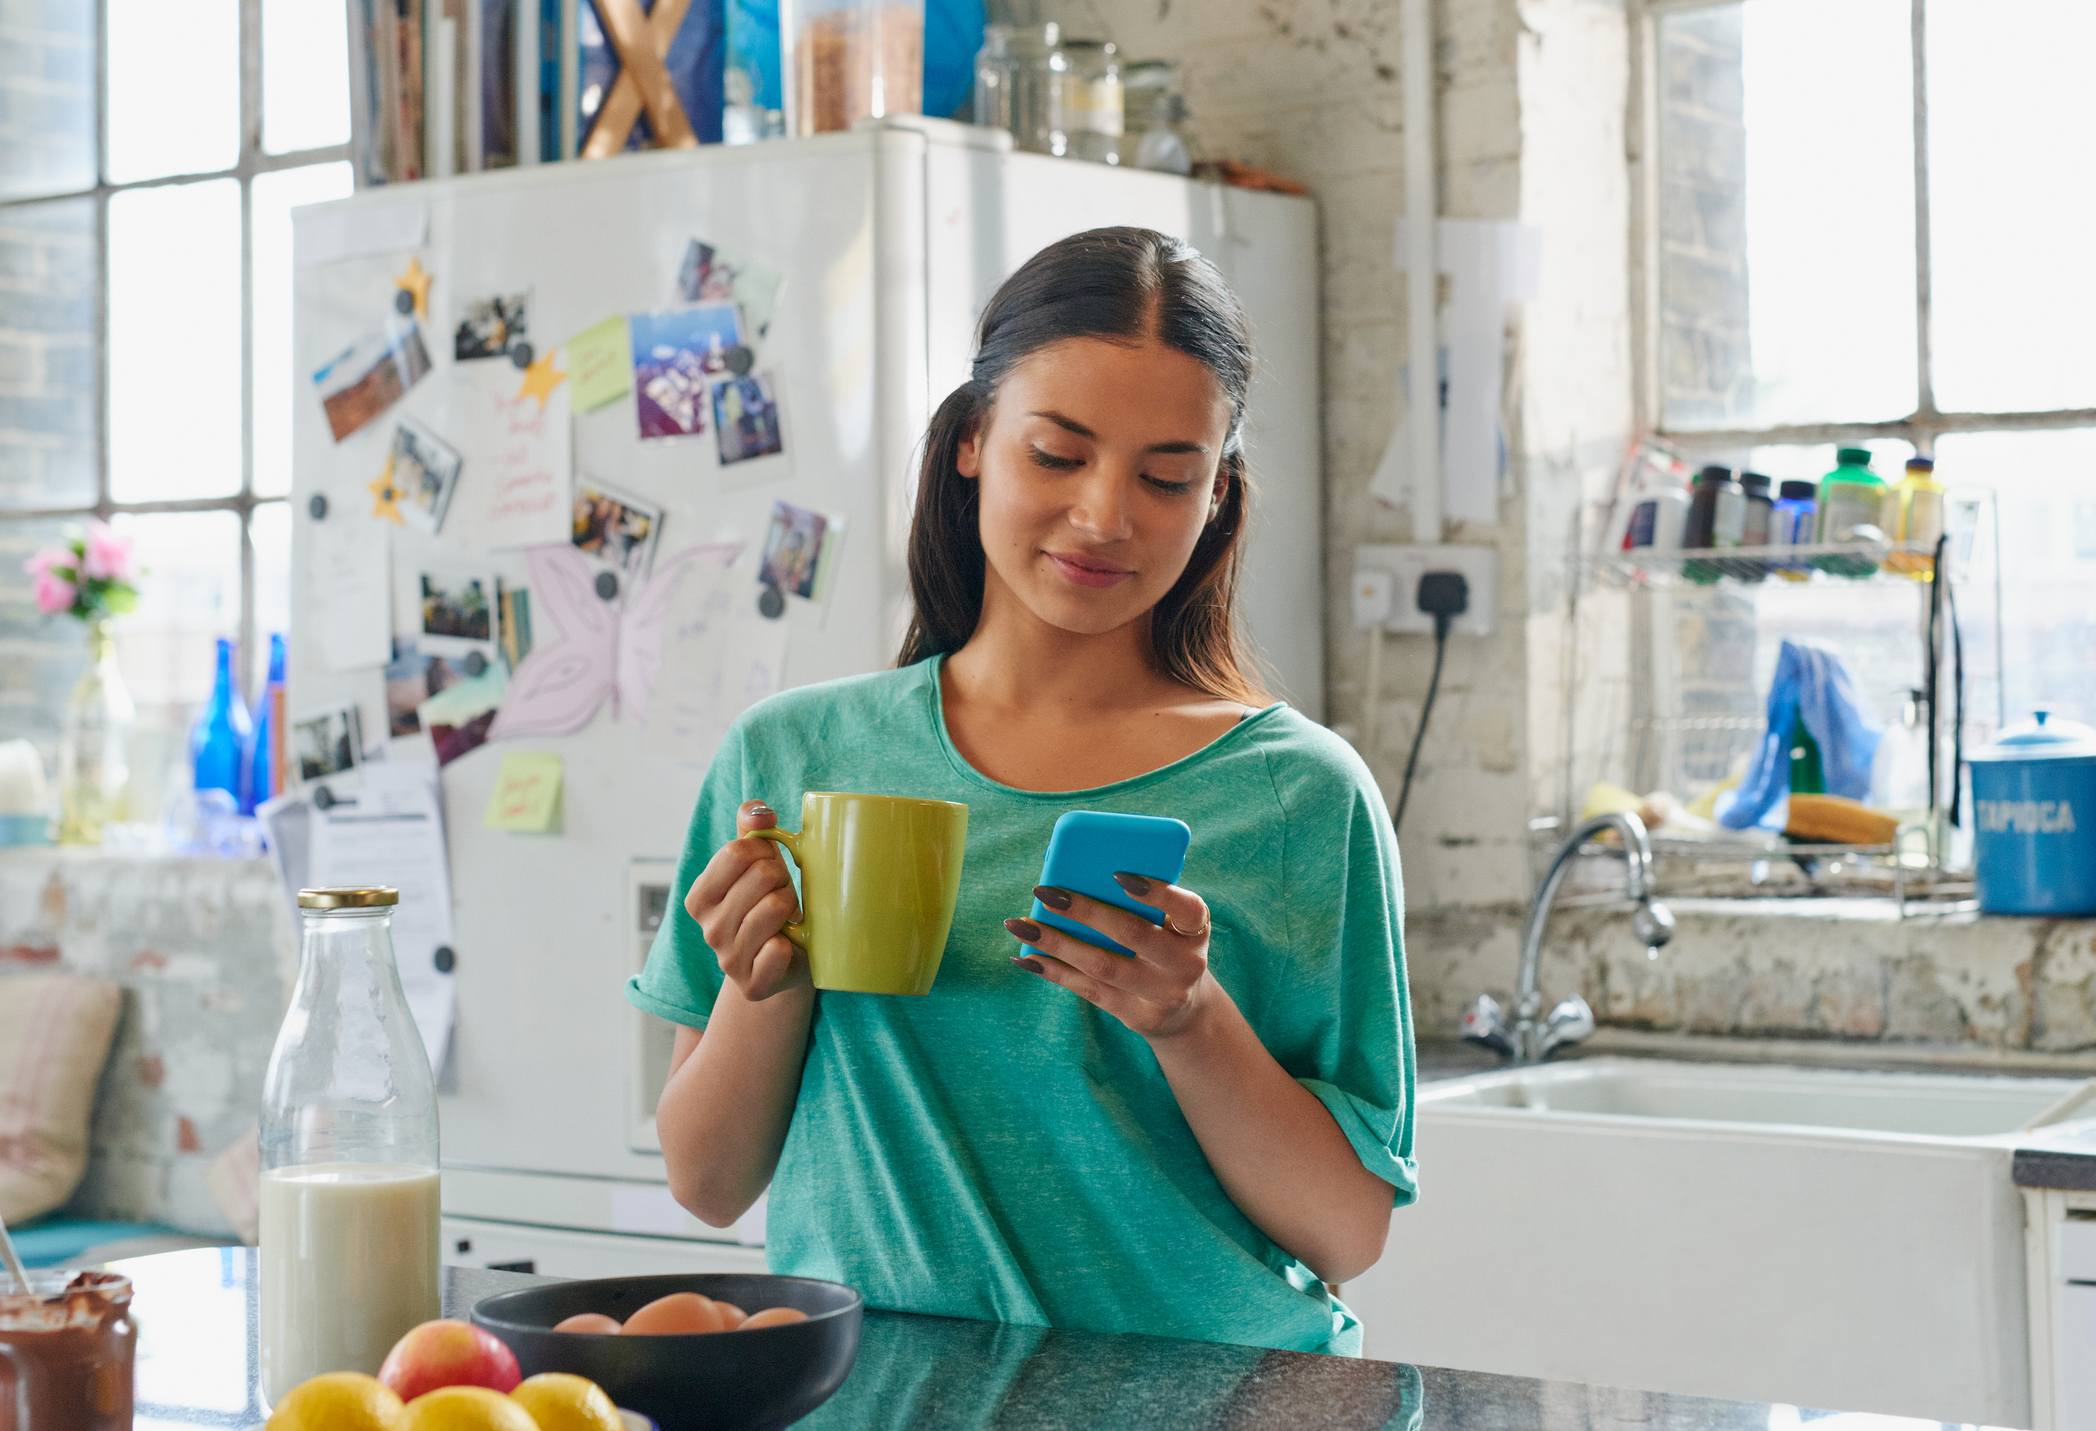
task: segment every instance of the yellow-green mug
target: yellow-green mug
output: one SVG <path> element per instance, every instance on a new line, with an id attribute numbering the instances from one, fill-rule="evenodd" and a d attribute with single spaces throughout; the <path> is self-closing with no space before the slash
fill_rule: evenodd
<path id="1" fill-rule="evenodd" d="M 807 953 L 814 987 L 825 990 L 924 996 L 934 982 L 956 908 L 969 807 L 955 802 L 853 793 L 808 792 L 803 795 L 800 831 L 761 829 L 751 833 L 784 846 L 800 870 L 801 919 L 784 927 L 785 936 Z"/>

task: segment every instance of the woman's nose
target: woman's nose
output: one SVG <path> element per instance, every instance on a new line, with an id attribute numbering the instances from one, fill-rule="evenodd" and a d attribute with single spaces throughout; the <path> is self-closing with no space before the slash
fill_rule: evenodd
<path id="1" fill-rule="evenodd" d="M 1101 471 L 1088 475 L 1067 515 L 1072 526 L 1098 541 L 1120 540 L 1132 535 L 1128 484 L 1120 475 Z"/>

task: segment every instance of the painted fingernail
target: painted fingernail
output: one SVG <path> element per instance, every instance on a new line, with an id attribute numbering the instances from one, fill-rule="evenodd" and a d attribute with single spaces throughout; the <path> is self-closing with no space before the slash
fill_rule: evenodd
<path id="1" fill-rule="evenodd" d="M 1005 927 L 1012 935 L 1024 942 L 1035 943 L 1040 939 L 1042 931 L 1040 926 L 1029 920 L 1015 918 L 1004 920 Z"/>
<path id="2" fill-rule="evenodd" d="M 1043 974 L 1044 970 L 1038 961 L 1030 958 L 1013 957 L 1011 961 L 1014 965 L 1028 972 L 1038 976 Z"/>
<path id="3" fill-rule="evenodd" d="M 1067 911 L 1071 906 L 1072 899 L 1068 892 L 1054 887 L 1038 886 L 1032 890 L 1034 897 L 1047 907 L 1059 911 Z"/>
<path id="4" fill-rule="evenodd" d="M 770 815 L 774 813 L 769 806 L 760 801 L 752 801 L 745 808 L 745 814 L 749 816 Z"/>
<path id="5" fill-rule="evenodd" d="M 1134 874 L 1117 872 L 1113 876 L 1116 882 L 1132 896 L 1145 896 L 1151 892 L 1152 883 L 1149 879 Z"/>

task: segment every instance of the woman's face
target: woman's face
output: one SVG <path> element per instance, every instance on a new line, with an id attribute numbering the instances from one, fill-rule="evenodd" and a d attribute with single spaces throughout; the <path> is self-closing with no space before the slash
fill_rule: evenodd
<path id="1" fill-rule="evenodd" d="M 1039 620 L 1060 629 L 1086 635 L 1110 632 L 1147 613 L 1175 585 L 1219 500 L 1218 472 L 1231 414 L 1223 390 L 1201 361 L 1147 338 L 1133 344 L 1077 337 L 1046 346 L 1016 365 L 1003 382 L 983 424 L 959 449 L 957 470 L 980 483 L 980 531 L 988 562 L 985 612 L 1000 609 L 1000 585 Z"/>

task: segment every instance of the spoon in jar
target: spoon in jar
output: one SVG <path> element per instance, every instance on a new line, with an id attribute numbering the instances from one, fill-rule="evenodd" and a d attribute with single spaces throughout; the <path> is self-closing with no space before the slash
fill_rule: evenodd
<path id="1" fill-rule="evenodd" d="M 21 1293 L 27 1294 L 32 1290 L 28 1274 L 6 1229 L 4 1219 L 0 1219 L 0 1254 Z"/>

